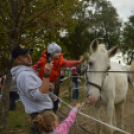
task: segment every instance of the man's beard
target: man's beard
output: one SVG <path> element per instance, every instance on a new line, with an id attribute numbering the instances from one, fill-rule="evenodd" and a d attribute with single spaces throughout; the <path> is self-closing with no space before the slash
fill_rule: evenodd
<path id="1" fill-rule="evenodd" d="M 30 67 L 32 66 L 32 62 L 30 65 L 30 63 L 22 62 L 21 65 L 24 65 Z"/>
<path id="2" fill-rule="evenodd" d="M 27 66 L 31 67 L 32 65 L 33 64 L 29 64 L 25 63 L 25 66 Z"/>

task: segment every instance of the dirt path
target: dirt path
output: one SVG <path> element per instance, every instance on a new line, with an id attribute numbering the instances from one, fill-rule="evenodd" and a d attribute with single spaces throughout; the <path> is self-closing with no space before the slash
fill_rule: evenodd
<path id="1" fill-rule="evenodd" d="M 134 134 L 134 102 L 131 102 L 132 96 L 133 96 L 133 92 L 131 88 L 132 87 L 130 87 L 127 94 L 127 97 L 125 105 L 125 131 L 130 132 L 128 133 Z M 90 134 L 95 134 L 95 126 L 94 121 L 90 119 L 80 115 L 78 115 L 77 118 L 77 120 L 79 124 L 90 132 L 92 133 Z M 89 134 L 87 133 L 80 128 L 75 124 L 74 124 L 70 130 L 69 134 Z M 93 116 L 93 115 L 90 109 L 87 104 L 85 105 L 84 106 L 82 112 L 91 116 Z M 104 121 L 105 121 L 105 117 L 106 113 L 104 108 L 102 106 L 101 111 L 101 120 Z M 66 114 L 67 116 L 68 114 L 70 110 L 71 109 L 66 106 L 62 108 L 62 112 Z M 63 116 L 60 112 L 56 113 L 58 114 L 59 120 L 60 122 L 64 120 L 65 118 L 64 114 Z M 71 102 L 70 105 L 74 106 L 76 102 Z M 113 133 L 116 134 L 121 134 L 123 133 L 117 132 Z M 103 130 L 103 126 L 102 129 L 102 134 L 105 134 Z"/>

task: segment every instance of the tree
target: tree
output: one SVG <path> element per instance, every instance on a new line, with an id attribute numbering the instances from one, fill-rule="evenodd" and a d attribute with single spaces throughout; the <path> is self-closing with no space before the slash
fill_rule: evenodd
<path id="1" fill-rule="evenodd" d="M 122 47 L 126 50 L 133 50 L 134 46 L 134 15 L 133 15 L 129 17 L 127 22 L 125 24 L 123 28 L 122 35 L 123 39 L 122 43 L 123 41 L 123 43 Z"/>
<path id="2" fill-rule="evenodd" d="M 123 54 L 124 56 L 125 54 L 125 58 L 124 58 L 127 64 L 131 64 L 131 63 L 134 59 L 134 48 L 133 50 L 134 46 L 134 15 L 131 15 L 128 19 L 128 20 L 129 21 L 125 22 L 122 32 L 122 39 L 121 50 Z"/>
<path id="3" fill-rule="evenodd" d="M 0 1 L 0 40 L 0 53 L 0 67 L 3 68 L 2 72 L 6 72 L 6 80 L 5 87 L 4 87 L 2 100 L 1 107 L 1 127 L 4 128 L 8 126 L 8 122 L 9 94 L 9 89 L 11 81 L 11 77 L 10 70 L 13 64 L 13 61 L 11 55 L 12 48 L 16 45 L 18 45 L 22 44 L 30 48 L 36 47 L 32 55 L 33 55 L 36 61 L 35 54 L 36 52 L 44 50 L 45 46 L 44 44 L 46 44 L 50 42 L 51 38 L 55 37 L 56 30 L 60 29 L 61 27 L 65 25 L 65 21 L 71 17 L 78 9 L 81 2 L 77 0 L 72 1 L 70 0 L 33 0 L 6 0 L 4 1 Z"/>
<path id="4" fill-rule="evenodd" d="M 77 24 L 74 28 L 74 29 L 69 30 L 68 28 L 68 33 L 65 37 L 61 39 L 62 44 L 65 44 L 66 52 L 68 49 L 68 55 L 72 58 L 78 59 L 80 55 L 84 53 L 89 50 L 89 45 L 91 41 L 95 38 L 99 38 L 100 39 L 100 43 L 104 43 L 106 44 L 108 49 L 109 49 L 116 44 L 120 45 L 120 34 L 121 20 L 120 20 L 115 8 L 113 7 L 111 3 L 106 1 L 106 0 L 99 1 L 97 0 L 91 1 L 85 0 L 85 2 L 81 11 L 76 14 L 76 18 Z M 89 6 L 91 7 L 89 10 Z"/>
<path id="5" fill-rule="evenodd" d="M 89 16 L 87 16 L 88 9 L 89 7 L 93 7 L 98 1 L 99 0 L 82 0 L 85 2 L 83 2 L 81 7 L 75 15 L 73 16 L 72 21 L 67 21 L 67 23 L 65 28 L 64 30 L 68 33 L 63 37 L 61 37 L 59 41 L 60 43 L 63 47 L 64 56 L 68 57 L 70 59 L 79 59 L 79 56 L 84 54 L 82 53 L 84 53 L 89 50 L 89 45 L 90 43 L 94 38 L 93 34 L 89 32 L 90 20 Z M 90 10 L 92 10 L 91 8 Z"/>
<path id="6" fill-rule="evenodd" d="M 120 44 L 120 34 L 121 20 L 120 20 L 115 8 L 112 6 L 111 2 L 105 0 L 101 0 L 103 1 L 100 1 L 96 3 L 94 12 L 89 12 L 89 16 L 93 16 L 91 17 L 94 19 L 90 20 L 90 31 L 91 31 L 93 35 L 94 33 L 95 38 L 97 38 L 101 39 L 100 42 L 100 43 L 104 43 L 106 44 L 108 49 L 109 49 L 116 44 Z"/>
<path id="7" fill-rule="evenodd" d="M 88 29 L 88 25 L 87 25 L 83 22 L 81 21 L 80 20 L 74 29 L 74 31 L 67 34 L 65 37 L 61 38 L 61 42 L 65 45 L 66 49 L 67 51 L 68 49 L 68 54 L 70 57 L 70 59 L 79 59 L 79 56 L 83 55 L 83 53 L 85 53 L 88 49 L 89 51 L 89 46 L 90 42 L 92 39 L 91 40 L 87 27 Z"/>

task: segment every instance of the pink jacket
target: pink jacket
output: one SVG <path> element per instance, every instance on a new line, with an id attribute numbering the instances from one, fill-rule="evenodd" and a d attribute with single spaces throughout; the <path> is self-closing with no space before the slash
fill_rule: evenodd
<path id="1" fill-rule="evenodd" d="M 64 134 L 68 134 L 70 128 L 73 124 L 75 122 L 75 118 L 77 114 L 77 108 L 74 108 L 74 109 L 70 111 L 69 116 L 57 127 L 53 133 L 54 134 L 55 133 Z"/>

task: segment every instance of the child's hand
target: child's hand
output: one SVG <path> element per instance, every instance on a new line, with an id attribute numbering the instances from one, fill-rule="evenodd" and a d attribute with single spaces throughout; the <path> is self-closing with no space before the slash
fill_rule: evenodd
<path id="1" fill-rule="evenodd" d="M 83 54 L 78 62 L 80 64 L 82 61 L 84 57 L 83 58 Z"/>
<path id="2" fill-rule="evenodd" d="M 75 107 L 79 109 L 80 107 L 81 109 L 81 104 L 79 103 L 77 103 Z"/>
<path id="3" fill-rule="evenodd" d="M 77 75 L 77 72 L 74 72 L 75 75 Z"/>

